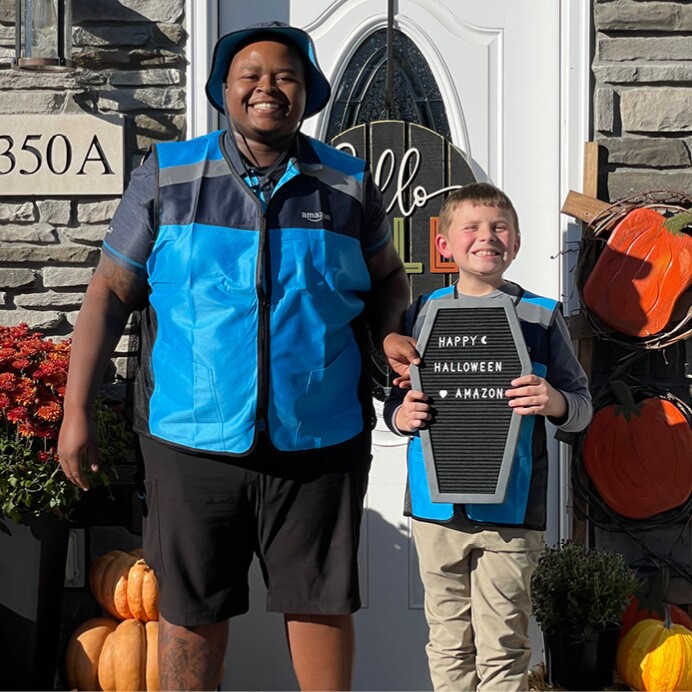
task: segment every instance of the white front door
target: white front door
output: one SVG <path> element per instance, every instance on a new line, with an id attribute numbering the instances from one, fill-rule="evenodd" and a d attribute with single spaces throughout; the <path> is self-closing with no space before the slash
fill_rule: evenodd
<path id="1" fill-rule="evenodd" d="M 521 224 L 522 249 L 508 276 L 536 292 L 568 301 L 567 260 L 561 255 L 576 232 L 559 213 L 561 201 L 569 188 L 580 189 L 581 146 L 586 136 L 585 98 L 588 70 L 588 2 L 582 0 L 395 0 L 395 28 L 410 38 L 426 60 L 441 93 L 453 143 L 467 155 L 477 179 L 487 179 L 504 189 L 515 203 Z M 409 524 L 402 511 L 405 478 L 404 439 L 391 435 L 380 421 L 374 434 L 373 463 L 362 534 L 361 581 L 365 607 L 356 615 L 357 649 L 355 688 L 361 690 L 430 690 L 424 647 L 428 635 L 422 608 L 422 595 Z M 319 62 L 333 86 L 338 85 L 351 58 L 367 36 L 386 27 L 387 0 L 269 0 L 245 3 L 222 0 L 217 5 L 219 35 L 258 21 L 281 20 L 309 30 L 316 43 Z M 265 613 L 264 592 L 258 569 L 253 570 L 251 613 L 233 620 L 222 689 L 267 690 L 296 688 L 285 644 L 281 617 Z M 565 515 L 559 511 L 566 485 L 563 462 L 553 475 L 551 538 L 564 534 L 559 525 Z M 304 123 L 304 132 L 323 138 L 327 134 L 330 109 Z M 538 639 L 533 661 L 541 658 Z"/>

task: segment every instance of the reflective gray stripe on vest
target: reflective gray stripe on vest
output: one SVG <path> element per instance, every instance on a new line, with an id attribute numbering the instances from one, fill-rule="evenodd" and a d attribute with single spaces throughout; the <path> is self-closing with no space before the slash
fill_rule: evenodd
<path id="1" fill-rule="evenodd" d="M 362 183 L 357 180 L 352 176 L 337 170 L 333 168 L 320 165 L 310 165 L 302 164 L 299 171 L 305 175 L 314 177 L 329 186 L 351 197 L 360 202 L 362 199 Z"/>
<path id="2" fill-rule="evenodd" d="M 549 327 L 553 320 L 554 308 L 550 309 L 543 305 L 530 302 L 530 299 L 521 300 L 516 306 L 516 311 L 519 318 L 527 322 L 538 324 L 543 327 Z"/>
<path id="3" fill-rule="evenodd" d="M 218 177 L 229 174 L 229 170 L 228 165 L 224 159 L 204 161 L 195 163 L 169 167 L 160 170 L 160 185 L 164 186 L 176 184 L 193 182 L 203 177 L 210 178 Z"/>

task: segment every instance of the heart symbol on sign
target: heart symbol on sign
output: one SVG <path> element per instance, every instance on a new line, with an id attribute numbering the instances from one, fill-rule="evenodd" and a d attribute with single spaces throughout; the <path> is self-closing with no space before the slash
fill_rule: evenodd
<path id="1" fill-rule="evenodd" d="M 448 392 L 447 390 L 440 390 L 439 393 L 440 397 L 444 399 L 447 396 Z"/>

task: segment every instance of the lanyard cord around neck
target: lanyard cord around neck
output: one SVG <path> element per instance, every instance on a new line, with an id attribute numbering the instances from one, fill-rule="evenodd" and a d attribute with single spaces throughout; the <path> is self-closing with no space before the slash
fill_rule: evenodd
<path id="1" fill-rule="evenodd" d="M 271 194 L 276 182 L 271 176 L 284 164 L 288 157 L 291 146 L 288 146 L 269 167 L 254 166 L 238 149 L 239 157 L 244 170 L 244 174 L 252 190 L 258 195 Z M 258 180 L 255 184 L 251 183 L 254 179 Z"/>
<path id="2" fill-rule="evenodd" d="M 252 190 L 256 196 L 263 198 L 271 196 L 275 182 L 271 177 L 279 167 L 283 165 L 287 159 L 294 143 L 296 135 L 295 132 L 288 145 L 280 154 L 277 158 L 266 170 L 262 171 L 262 167 L 252 165 L 252 162 L 243 155 L 236 141 L 234 132 L 227 108 L 226 109 L 226 116 L 229 124 L 228 137 L 237 154 L 238 159 L 243 169 L 243 173 L 248 185 Z M 237 133 L 242 137 L 245 147 L 250 154 L 254 156 L 245 136 L 241 133 Z M 253 183 L 256 178 L 257 182 Z"/>
<path id="3" fill-rule="evenodd" d="M 243 169 L 243 173 L 248 185 L 257 197 L 264 199 L 267 192 L 267 197 L 271 196 L 275 183 L 270 176 L 287 160 L 303 121 L 301 120 L 288 145 L 281 153 L 275 162 L 266 171 L 261 171 L 259 166 L 255 167 L 241 152 L 236 141 L 234 132 L 233 121 L 230 116 L 227 102 L 224 98 L 224 111 L 228 125 L 227 135 L 236 152 L 241 165 Z M 245 136 L 239 132 L 247 151 L 254 156 Z M 256 178 L 257 184 L 251 183 Z"/>

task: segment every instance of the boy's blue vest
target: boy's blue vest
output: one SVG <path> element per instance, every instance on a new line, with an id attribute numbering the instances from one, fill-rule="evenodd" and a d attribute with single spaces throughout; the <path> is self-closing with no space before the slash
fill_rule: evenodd
<path id="1" fill-rule="evenodd" d="M 291 159 L 267 206 L 255 197 L 223 157 L 219 131 L 190 141 L 156 145 L 159 171 L 158 230 L 146 266 L 150 290 L 150 304 L 144 313 L 142 353 L 135 427 L 140 432 L 186 448 L 236 455 L 251 452 L 258 431 L 266 429 L 275 447 L 286 452 L 319 448 L 350 440 L 364 429 L 364 414 L 359 395 L 362 359 L 357 326 L 364 306 L 361 296 L 371 285 L 359 238 L 363 223 L 363 186 L 364 162 L 299 134 L 296 159 Z"/>
<path id="2" fill-rule="evenodd" d="M 519 438 L 504 502 L 497 504 L 464 504 L 463 508 L 465 515 L 474 522 L 506 525 L 523 525 L 528 522 L 538 526 L 544 523 L 547 476 L 547 455 L 545 443 L 545 424 L 543 416 L 522 416 Z M 533 373 L 545 378 L 550 355 L 547 329 L 557 305 L 557 301 L 524 291 L 518 297 L 515 307 L 530 355 Z M 417 435 L 410 440 L 408 450 L 408 483 L 410 495 L 410 513 L 417 518 L 448 523 L 454 516 L 454 504 L 432 502 L 426 472 L 420 439 Z M 427 310 L 427 301 L 454 299 L 454 287 L 447 287 L 433 292 L 427 296 L 412 326 L 407 325 L 407 332 L 418 338 Z M 532 507 L 528 506 L 530 496 L 537 505 Z"/>

